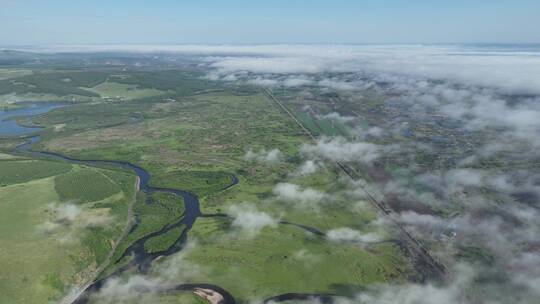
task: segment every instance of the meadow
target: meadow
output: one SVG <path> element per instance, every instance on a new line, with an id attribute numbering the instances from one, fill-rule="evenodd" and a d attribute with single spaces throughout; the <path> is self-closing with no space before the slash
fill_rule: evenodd
<path id="1" fill-rule="evenodd" d="M 239 303 L 247 303 L 251 300 L 262 299 L 275 295 L 292 292 L 315 293 L 325 293 L 347 295 L 366 287 L 370 284 L 399 280 L 402 273 L 409 271 L 407 264 L 400 258 L 399 249 L 390 244 L 374 245 L 367 247 L 351 244 L 333 243 L 295 227 L 281 225 L 275 228 L 265 228 L 257 235 L 252 237 L 239 235 L 229 230 L 229 226 L 225 219 L 200 219 L 190 234 L 197 240 L 197 245 L 186 257 L 187 262 L 199 266 L 201 270 L 193 280 L 210 281 L 219 285 L 235 295 Z"/>
<path id="2" fill-rule="evenodd" d="M 172 71 L 64 71 L 36 73 L 16 78 L 16 82 L 0 82 L 0 89 L 21 94 L 56 94 L 60 96 L 79 95 L 92 102 L 77 101 L 68 106 L 22 121 L 43 127 L 42 140 L 34 149 L 60 153 L 74 158 L 127 161 L 143 167 L 151 174 L 150 185 L 186 190 L 199 197 L 202 213 L 226 213 L 234 206 L 247 203 L 277 219 L 300 225 L 306 225 L 325 233 L 333 229 L 348 227 L 365 233 L 377 231 L 384 240 L 395 238 L 394 231 L 376 228 L 377 213 L 348 194 L 342 173 L 331 164 L 322 164 L 317 172 L 307 175 L 296 174 L 303 162 L 300 147 L 310 141 L 294 121 L 256 88 L 232 87 L 203 79 L 199 73 Z M 323 236 L 310 233 L 298 226 L 280 224 L 275 227 L 266 227 L 258 234 L 248 237 L 238 235 L 229 218 L 199 218 L 188 235 L 188 240 L 197 240 L 198 244 L 187 256 L 189 262 L 202 267 L 193 280 L 217 284 L 230 291 L 241 303 L 287 292 L 306 292 L 347 294 L 375 283 L 403 280 L 414 271 L 399 247 L 392 242 L 365 245 L 332 242 Z M 52 162 L 40 171 L 17 175 L 9 174 L 5 179 L 6 189 L 13 183 L 24 183 L 48 179 L 52 198 L 57 201 L 68 202 L 94 214 L 107 214 L 115 218 L 113 227 L 94 226 L 85 228 L 77 243 L 85 255 L 72 254 L 75 272 L 88 274 L 106 259 L 114 247 L 111 262 L 101 276 L 111 273 L 130 259 L 121 257 L 128 247 L 141 238 L 181 219 L 185 212 L 182 198 L 166 193 L 134 193 L 134 177 L 129 172 Z M 300 203 L 279 201 L 275 198 L 274 189 L 277 183 L 289 183 L 321 193 L 321 201 Z M 322 135 L 346 135 L 346 127 L 335 121 L 297 113 L 308 126 Z M 146 241 L 144 248 L 147 253 L 162 251 L 174 243 L 185 228 L 179 227 Z M 128 206 L 132 200 L 134 221 L 127 234 L 118 244 L 114 243 L 127 220 Z M 263 155 L 272 149 L 280 150 L 275 160 L 245 158 L 248 152 Z M 61 286 L 69 275 L 49 276 L 49 285 Z M 13 172 L 24 166 L 4 164 L 8 172 Z M 5 141 L 5 152 L 14 146 L 17 140 Z M 240 183 L 228 189 L 235 175 Z M 189 294 L 180 296 L 186 300 L 194 298 Z M 102 97 L 123 96 L 126 100 Z M 162 258 L 159 263 L 167 262 L 169 258 Z"/>
<path id="3" fill-rule="evenodd" d="M 137 85 L 131 84 L 124 84 L 113 82 L 106 81 L 95 86 L 87 90 L 94 92 L 98 94 L 103 98 L 107 99 L 111 99 L 130 100 L 143 98 L 164 95 L 169 94 L 173 91 L 163 91 L 151 88 L 147 88 L 141 89 Z"/>
<path id="4" fill-rule="evenodd" d="M 71 172 L 55 177 L 55 189 L 62 201 L 69 201 L 80 204 L 102 200 L 115 194 L 120 192 L 121 188 L 105 175 L 96 170 L 76 168 Z"/>
<path id="5" fill-rule="evenodd" d="M 133 197 L 134 179 L 132 175 L 122 172 L 113 172 L 103 169 L 92 169 L 60 162 L 36 160 L 5 160 L 0 161 L 0 178 L 4 184 L 0 189 L 0 243 L 5 244 L 0 251 L 0 266 L 3 270 L 0 276 L 0 291 L 3 303 L 43 303 L 43 301 L 58 301 L 74 284 L 81 284 L 93 278 L 95 270 L 105 261 L 114 244 L 117 240 L 127 219 L 127 208 Z M 104 180 L 114 185 L 115 192 L 99 192 Z M 69 182 L 75 172 L 79 175 L 74 179 L 75 183 L 65 183 L 66 177 Z M 66 187 L 70 187 L 69 196 L 65 196 Z M 77 201 L 79 205 L 73 205 L 71 201 Z"/>
<path id="6" fill-rule="evenodd" d="M 0 161 L 0 186 L 5 186 L 13 184 L 23 183 L 38 179 L 57 175 L 68 172 L 71 168 L 71 165 L 65 163 L 31 160 L 9 161 L 2 160 L 4 161 Z"/>
<path id="7" fill-rule="evenodd" d="M 145 236 L 179 220 L 183 216 L 184 208 L 183 199 L 172 194 L 164 193 L 154 193 L 152 196 L 152 204 L 148 203 L 146 196 L 143 194 L 139 194 L 133 209 L 137 221 L 134 227 L 123 241 L 119 245 L 112 258 L 113 263 L 117 263 L 121 261 L 122 256 L 127 248 L 136 241 Z M 178 230 L 173 229 L 167 233 L 157 237 L 151 238 L 144 244 L 147 252 L 159 251 L 172 245 L 177 239 L 179 235 Z M 117 265 L 111 264 L 108 270 L 113 270 Z"/>

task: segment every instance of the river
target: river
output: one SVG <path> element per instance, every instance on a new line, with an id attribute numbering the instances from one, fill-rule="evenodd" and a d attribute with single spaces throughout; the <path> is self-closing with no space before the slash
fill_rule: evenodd
<path id="1" fill-rule="evenodd" d="M 94 282 L 81 292 L 70 302 L 74 304 L 84 304 L 89 302 L 91 295 L 99 291 L 111 277 L 115 277 L 127 270 L 136 266 L 143 275 L 147 273 L 153 261 L 159 257 L 172 255 L 180 251 L 186 243 L 189 231 L 199 216 L 214 216 L 201 214 L 198 196 L 187 191 L 179 189 L 154 187 L 149 185 L 151 176 L 144 168 L 128 162 L 105 160 L 77 159 L 57 153 L 31 150 L 32 146 L 40 141 L 40 135 L 32 136 L 29 141 L 15 148 L 14 153 L 40 158 L 54 159 L 76 164 L 91 166 L 107 166 L 134 172 L 140 179 L 140 190 L 147 194 L 150 199 L 146 203 L 151 203 L 151 194 L 158 192 L 170 193 L 182 198 L 185 205 L 185 215 L 177 221 L 137 240 L 124 251 L 122 256 L 134 255 L 129 264 L 120 268 L 108 277 Z M 20 125 L 14 120 L 1 120 L 16 117 L 27 117 L 42 114 L 63 106 L 56 104 L 40 104 L 17 110 L 0 112 L 0 137 L 7 136 L 17 136 L 31 134 L 41 129 L 29 128 Z M 145 252 L 144 244 L 148 239 L 158 236 L 185 224 L 185 228 L 175 243 L 164 251 L 152 253 Z M 223 298 L 220 304 L 235 304 L 236 300 L 228 291 L 216 285 L 205 283 L 192 283 L 166 286 L 157 291 L 169 293 L 176 291 L 192 291 L 198 288 L 208 289 L 220 294 Z M 263 302 L 279 302 L 293 300 L 309 300 L 318 299 L 327 304 L 332 301 L 332 295 L 314 294 L 289 293 L 272 297 Z M 314 228 L 283 221 L 280 224 L 292 225 L 318 235 L 324 234 Z M 223 189 L 228 189 L 239 182 L 237 177 L 233 175 L 231 183 Z M 213 215 L 217 216 L 227 216 L 225 215 Z"/>
<path id="2" fill-rule="evenodd" d="M 54 109 L 65 106 L 64 105 L 47 103 L 42 103 L 40 104 L 31 104 L 25 107 L 12 110 L 0 110 L 0 137 L 17 136 L 24 135 L 39 131 L 42 129 L 38 127 L 28 127 L 20 125 L 14 118 L 21 117 L 28 117 L 46 113 Z"/>

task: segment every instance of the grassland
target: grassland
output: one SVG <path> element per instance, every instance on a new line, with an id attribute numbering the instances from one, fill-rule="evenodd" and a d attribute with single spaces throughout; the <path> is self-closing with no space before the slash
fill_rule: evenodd
<path id="1" fill-rule="evenodd" d="M 3 160 L 1 164 L 0 177 L 7 185 L 0 188 L 0 243 L 3 244 L 0 250 L 0 291 L 2 303 L 40 303 L 59 300 L 74 284 L 80 284 L 92 278 L 93 272 L 106 258 L 119 235 L 126 220 L 127 206 L 133 197 L 134 179 L 130 174 L 99 169 L 101 175 L 107 175 L 107 180 L 115 185 L 118 193 L 93 198 L 100 200 L 90 202 L 88 195 L 81 191 L 82 198 L 74 194 L 72 199 L 89 202 L 76 207 L 64 201 L 58 192 L 58 180 L 79 171 L 78 183 L 86 185 L 84 189 L 98 189 L 102 182 L 93 175 L 97 170 L 85 168 L 74 166 L 64 163 L 48 161 L 25 161 Z M 86 181 L 82 176 L 90 177 Z"/>
<path id="2" fill-rule="evenodd" d="M 138 304 L 142 303 L 163 304 L 208 304 L 208 302 L 197 296 L 194 293 L 187 291 L 183 292 L 165 293 L 158 294 L 154 293 L 133 293 L 126 298 L 121 299 L 121 304 Z M 96 297 L 90 300 L 89 304 L 104 304 L 104 298 Z M 105 303 L 109 303 L 109 300 L 105 300 Z"/>
<path id="3" fill-rule="evenodd" d="M 134 213 L 138 220 L 136 227 L 124 240 L 119 246 L 113 257 L 112 261 L 116 263 L 119 262 L 125 250 L 134 242 L 145 236 L 179 220 L 183 216 L 184 210 L 184 206 L 183 199 L 172 194 L 164 193 L 156 193 L 152 195 L 153 203 L 149 204 L 143 194 L 139 195 L 136 203 L 134 207 Z M 173 231 L 160 237 L 156 240 L 152 238 L 148 240 L 148 246 L 145 246 L 149 252 L 161 250 L 165 246 L 174 242 L 177 231 Z M 110 268 L 114 268 L 113 264 Z"/>
<path id="4" fill-rule="evenodd" d="M 28 86 L 32 81 L 37 88 L 21 89 L 21 93 L 54 91 L 58 94 L 81 94 L 96 101 L 58 109 L 33 119 L 33 123 L 44 127 L 43 140 L 36 148 L 65 154 L 77 158 L 129 161 L 143 167 L 151 173 L 150 185 L 187 190 L 199 196 L 203 213 L 226 213 L 231 206 L 247 202 L 276 218 L 316 228 L 324 232 L 337 228 L 348 227 L 365 232 L 373 231 L 376 213 L 349 195 L 338 171 L 329 163 L 307 177 L 295 174 L 302 164 L 300 147 L 309 141 L 291 119 L 262 94 L 251 89 L 225 89 L 219 84 L 209 84 L 195 73 L 172 71 L 134 71 L 114 73 L 110 72 L 92 72 L 86 76 L 77 72 L 62 72 L 47 80 L 33 75 L 20 77 L 11 86 Z M 202 266 L 194 280 L 218 284 L 244 302 L 286 292 L 314 292 L 345 293 L 363 288 L 373 283 L 400 280 L 411 271 L 400 250 L 391 243 L 362 247 L 357 245 L 332 243 L 325 238 L 312 235 L 300 228 L 287 225 L 264 229 L 252 238 L 235 237 L 228 218 L 199 218 L 188 237 L 198 239 L 199 245 L 187 256 L 188 262 Z M 75 166 L 70 171 L 57 174 L 55 192 L 63 200 L 78 201 L 86 208 L 107 209 L 109 214 L 120 217 L 126 214 L 125 204 L 118 207 L 111 201 L 116 198 L 124 202 L 127 197 L 126 180 L 114 176 L 115 172 Z M 182 199 L 171 194 L 153 193 L 150 205 L 145 194 L 139 192 L 133 211 L 138 220 L 136 226 L 118 246 L 112 261 L 119 262 L 123 252 L 138 239 L 181 219 L 185 210 Z M 276 200 L 273 190 L 277 183 L 284 182 L 320 191 L 322 201 L 301 203 Z M 82 238 L 81 247 L 96 247 L 96 251 L 89 253 L 96 262 L 104 259 L 111 246 L 94 236 L 107 235 L 107 229 L 95 228 Z M 321 134 L 336 135 L 344 133 L 345 126 L 326 119 L 316 120 L 309 114 L 302 118 Z M 145 250 L 150 253 L 163 250 L 179 237 L 182 227 L 146 241 Z M 277 162 L 269 163 L 262 160 L 248 161 L 245 157 L 247 150 L 258 151 L 278 148 L 282 156 Z M 132 93 L 130 102 L 115 100 L 100 100 L 97 96 Z M 233 174 L 239 178 L 240 184 L 226 190 Z M 154 93 L 167 92 L 162 96 L 146 96 L 137 90 Z M 383 237 L 391 237 L 391 232 L 381 231 Z M 109 274 L 118 264 L 113 264 L 106 270 Z"/>
<path id="5" fill-rule="evenodd" d="M 204 197 L 218 192 L 232 184 L 232 175 L 226 172 L 212 171 L 172 171 L 161 174 L 152 180 L 153 185 L 160 187 L 183 189 L 195 193 L 200 197 Z"/>
<path id="6" fill-rule="evenodd" d="M 100 72 L 76 72 L 40 72 L 16 78 L 0 80 L 0 95 L 16 93 L 16 94 L 29 93 L 52 93 L 59 96 L 74 95 L 93 97 L 99 97 L 98 94 L 80 87 L 90 88 L 106 80 L 107 74 Z"/>
<path id="7" fill-rule="evenodd" d="M 71 171 L 71 165 L 64 163 L 47 161 L 25 160 L 20 161 L 0 161 L 0 186 L 4 186 L 12 184 L 23 183 L 33 180 L 53 176 Z"/>
<path id="8" fill-rule="evenodd" d="M 88 90 L 99 94 L 102 98 L 111 99 L 130 100 L 163 95 L 169 94 L 172 92 L 163 91 L 150 88 L 140 88 L 136 85 L 132 84 L 124 84 L 113 82 L 109 82 L 107 81 L 89 89 Z"/>
<path id="9" fill-rule="evenodd" d="M 0 80 L 3 80 L 12 78 L 16 78 L 32 74 L 32 71 L 28 69 L 8 69 L 0 68 Z"/>
<path id="10" fill-rule="evenodd" d="M 163 234 L 150 239 L 144 244 L 145 252 L 152 253 L 164 251 L 170 247 L 180 238 L 181 234 L 185 227 L 181 226 L 181 227 L 174 228 Z"/>
<path id="11" fill-rule="evenodd" d="M 346 137 L 349 133 L 346 126 L 341 122 L 337 120 L 329 118 L 323 117 L 314 117 L 313 114 L 301 111 L 297 111 L 295 114 L 296 116 L 301 122 L 313 135 L 318 136 L 322 136 L 322 135 L 331 137 L 334 136 L 342 136 Z"/>
<path id="12" fill-rule="evenodd" d="M 0 153 L 0 160 L 9 160 L 18 159 L 19 157 L 15 155 L 3 153 Z"/>
<path id="13" fill-rule="evenodd" d="M 375 213 L 367 207 L 358 207 L 346 194 L 337 170 L 330 165 L 311 176 L 301 177 L 290 175 L 300 166 L 299 149 L 308 140 L 288 117 L 262 95 L 257 93 L 239 94 L 228 92 L 216 92 L 180 98 L 176 102 L 144 103 L 148 110 L 144 112 L 142 121 L 125 123 L 121 125 L 73 133 L 57 134 L 44 142 L 43 148 L 64 153 L 80 158 L 127 160 L 142 166 L 152 174 L 151 185 L 173 187 L 191 191 L 201 198 L 202 211 L 206 213 L 226 212 L 230 206 L 244 202 L 253 203 L 261 210 L 287 221 L 312 226 L 323 231 L 344 227 L 348 227 L 367 232 L 373 229 L 371 222 L 376 219 Z M 287 182 L 333 194 L 322 202 L 302 206 L 272 201 L 274 185 L 279 182 Z M 160 228 L 178 217 L 165 214 L 156 206 L 143 204 L 144 199 L 140 199 L 137 211 L 142 217 L 142 223 L 121 248 L 125 248 L 136 239 Z M 261 162 L 247 162 L 244 157 L 249 148 L 255 151 L 263 149 L 280 149 L 284 156 L 281 162 L 271 165 Z M 230 181 L 230 173 L 236 174 L 241 181 L 238 185 L 226 191 L 221 191 Z M 115 111 L 128 111 L 137 102 L 126 105 L 114 104 Z M 62 115 L 55 114 L 58 118 L 83 111 L 67 107 Z M 45 124 L 51 121 L 51 115 L 45 115 L 40 121 Z M 399 258 L 400 252 L 391 250 L 393 258 Z M 54 117 L 54 123 L 61 122 Z M 66 128 L 70 128 L 68 120 Z"/>
<path id="14" fill-rule="evenodd" d="M 58 134 L 43 144 L 44 149 L 59 151 L 78 157 L 128 160 L 143 166 L 151 172 L 154 179 L 150 182 L 163 185 L 163 176 L 178 175 L 178 182 L 183 186 L 190 182 L 179 179 L 186 175 L 214 185 L 218 188 L 227 182 L 226 174 L 234 173 L 245 164 L 244 157 L 247 150 L 268 147 L 279 148 L 285 155 L 294 155 L 304 140 L 299 131 L 274 107 L 261 94 L 237 95 L 229 93 L 210 93 L 183 98 L 180 101 L 154 104 L 144 113 L 142 121 L 102 129 L 85 131 L 74 134 Z M 64 108 L 37 120 L 43 125 L 66 123 L 66 129 L 77 127 L 83 129 L 88 128 L 75 122 L 66 121 L 65 117 L 77 117 L 79 112 L 93 113 L 79 109 Z M 288 168 L 283 166 L 274 169 L 271 177 L 286 173 Z M 116 105 L 116 111 L 129 110 L 129 106 Z M 91 128 L 94 123 L 90 120 L 87 124 Z M 103 112 L 108 111 L 108 107 L 103 105 Z M 86 120 L 95 119 L 86 115 Z M 167 183 L 175 182 L 168 178 Z M 237 124 L 240 119 L 243 124 Z M 96 112 L 96 119 L 100 119 Z M 188 185 L 187 190 L 192 190 Z"/>
<path id="15" fill-rule="evenodd" d="M 6 187 L 0 190 L 0 222 L 2 226 L 0 230 L 0 237 L 2 245 L 0 252 L 0 266 L 2 270 L 0 274 L 0 283 L 3 303 L 42 303 L 60 297 L 64 291 L 63 285 L 58 282 L 68 282 L 75 274 L 74 267 L 65 261 L 70 261 L 70 253 L 76 252 L 83 254 L 80 244 L 70 244 L 60 247 L 53 236 L 44 235 L 38 231 L 38 227 L 46 221 L 45 206 L 50 203 L 59 200 L 54 190 L 54 178 L 48 178 L 24 184 L 20 184 Z"/>
<path id="16" fill-rule="evenodd" d="M 227 223 L 223 223 L 224 219 L 200 219 L 190 234 L 197 239 L 198 245 L 186 256 L 186 261 L 200 266 L 201 272 L 192 280 L 207 281 L 215 283 L 231 292 L 240 303 L 247 303 L 251 300 L 260 299 L 274 295 L 291 292 L 346 294 L 365 287 L 373 283 L 399 279 L 402 272 L 407 271 L 407 265 L 400 257 L 399 249 L 388 244 L 373 246 L 368 249 L 353 245 L 331 243 L 309 234 L 298 228 L 285 226 L 263 229 L 260 234 L 252 238 L 242 238 L 227 231 Z"/>
<path id="17" fill-rule="evenodd" d="M 34 101 L 99 102 L 103 98 L 109 100 L 130 100 L 151 98 L 161 96 L 171 96 L 192 94 L 203 91 L 220 89 L 221 85 L 201 79 L 201 74 L 193 72 L 174 70 L 154 71 L 150 72 L 136 71 L 84 70 L 71 69 L 63 70 L 42 68 L 31 71 L 24 69 L 0 69 L 0 107 L 3 102 Z"/>
<path id="18" fill-rule="evenodd" d="M 88 169 L 83 169 L 76 167 L 73 171 L 56 177 L 55 180 L 55 188 L 59 196 L 62 201 L 71 201 L 80 204 L 102 200 L 115 194 L 120 192 L 121 188 L 116 184 L 110 178 L 96 170 Z"/>

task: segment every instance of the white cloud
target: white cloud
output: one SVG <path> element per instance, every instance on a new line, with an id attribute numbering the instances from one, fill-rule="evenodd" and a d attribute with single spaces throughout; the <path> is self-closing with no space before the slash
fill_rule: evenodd
<path id="1" fill-rule="evenodd" d="M 313 82 L 312 80 L 302 77 L 289 77 L 283 81 L 283 85 L 289 87 L 296 87 L 308 85 L 312 84 Z"/>
<path id="2" fill-rule="evenodd" d="M 322 158 L 334 161 L 356 162 L 369 163 L 380 157 L 380 149 L 377 145 L 365 142 L 352 142 L 340 137 L 335 138 L 324 138 L 320 140 L 314 145 L 304 144 L 301 149 L 301 152 L 308 155 L 322 157 Z"/>
<path id="3" fill-rule="evenodd" d="M 380 236 L 376 233 L 372 232 L 366 233 L 359 232 L 361 231 L 350 229 L 352 228 L 342 227 L 344 228 L 339 228 L 331 230 L 327 232 L 327 238 L 332 241 L 343 242 L 350 242 L 371 243 L 380 241 Z"/>
<path id="4" fill-rule="evenodd" d="M 266 163 L 270 165 L 274 165 L 282 161 L 283 157 L 283 156 L 282 152 L 278 149 L 274 149 L 267 151 L 264 149 L 262 149 L 256 152 L 255 152 L 251 149 L 245 154 L 244 159 L 248 161 L 255 161 L 262 162 Z"/>
<path id="5" fill-rule="evenodd" d="M 439 46 L 367 45 L 363 46 L 347 45 L 166 45 L 99 45 L 97 46 L 63 46 L 31 49 L 35 51 L 48 52 L 71 51 L 87 52 L 104 51 L 159 52 L 204 56 L 215 68 L 225 72 L 245 71 L 264 74 L 311 74 L 325 72 L 377 73 L 426 79 L 445 80 L 462 84 L 493 87 L 506 92 L 540 94 L 540 57 L 539 53 L 508 50 L 481 50 L 463 46 Z"/>
<path id="6" fill-rule="evenodd" d="M 108 279 L 104 285 L 97 294 L 93 295 L 101 303 L 121 303 L 125 301 L 139 299 L 139 300 L 151 298 L 154 293 L 157 292 L 160 286 L 163 282 L 159 279 L 149 277 L 141 275 L 134 275 L 124 279 L 115 277 Z M 146 295 L 142 295 L 141 291 L 145 291 Z"/>
<path id="7" fill-rule="evenodd" d="M 188 281 L 190 279 L 198 276 L 203 270 L 198 264 L 195 264 L 186 258 L 190 255 L 197 246 L 197 241 L 191 238 L 190 238 L 181 251 L 171 256 L 167 257 L 159 262 L 154 264 L 151 270 L 152 275 L 159 278 L 162 281 L 176 283 L 176 284 Z"/>
<path id="8" fill-rule="evenodd" d="M 373 288 L 368 291 L 361 294 L 356 297 L 353 302 L 365 304 L 387 304 L 391 303 L 400 304 L 434 304 L 432 303 L 443 304 L 470 303 L 467 299 L 464 291 L 469 287 L 476 274 L 471 268 L 464 266 L 460 266 L 456 271 L 456 276 L 448 283 L 441 286 L 437 286 L 429 283 L 424 285 L 418 284 L 390 285 L 383 285 Z"/>
<path id="9" fill-rule="evenodd" d="M 317 161 L 311 160 L 306 160 L 300 167 L 295 174 L 296 175 L 300 176 L 309 175 L 314 173 L 318 171 L 321 166 Z"/>
<path id="10" fill-rule="evenodd" d="M 289 183 L 279 183 L 274 187 L 273 192 L 277 199 L 281 201 L 297 204 L 303 205 L 311 203 L 316 203 L 320 202 L 328 197 L 324 193 L 314 189 L 310 188 L 303 188 L 297 185 Z"/>
<path id="11" fill-rule="evenodd" d="M 355 117 L 349 116 L 342 116 L 338 113 L 334 112 L 332 112 L 322 116 L 320 117 L 324 118 L 338 121 L 342 123 L 345 123 L 356 120 L 355 119 Z"/>
<path id="12" fill-rule="evenodd" d="M 342 81 L 338 81 L 329 79 L 325 79 L 318 82 L 318 85 L 322 87 L 332 88 L 333 89 L 347 91 L 351 91 L 359 88 L 353 83 L 350 83 Z"/>
<path id="13" fill-rule="evenodd" d="M 251 236 L 256 234 L 260 232 L 263 228 L 268 227 L 276 227 L 279 221 L 279 220 L 274 218 L 269 214 L 263 211 L 259 211 L 255 205 L 247 203 L 242 203 L 244 204 L 232 205 L 228 210 L 228 214 L 234 219 L 232 223 L 232 227 L 238 228 L 243 232 Z"/>

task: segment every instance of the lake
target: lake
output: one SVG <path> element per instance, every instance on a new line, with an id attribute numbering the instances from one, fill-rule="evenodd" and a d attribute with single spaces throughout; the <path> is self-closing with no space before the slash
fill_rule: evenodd
<path id="1" fill-rule="evenodd" d="M 32 133 L 41 130 L 41 128 L 35 127 L 25 127 L 18 124 L 13 118 L 18 117 L 22 117 L 33 116 L 45 113 L 57 108 L 63 107 L 63 105 L 47 103 L 48 104 L 42 103 L 44 104 L 32 104 L 26 107 L 18 109 L 3 111 L 5 110 L 0 110 L 0 137 L 9 136 L 18 136 Z"/>

